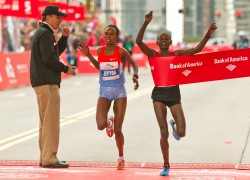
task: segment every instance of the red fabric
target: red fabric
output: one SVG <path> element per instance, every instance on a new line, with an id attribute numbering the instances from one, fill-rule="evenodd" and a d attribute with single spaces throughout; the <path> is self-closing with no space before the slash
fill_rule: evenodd
<path id="1" fill-rule="evenodd" d="M 51 3 L 46 0 L 5 0 L 4 3 L 0 2 L 0 15 L 7 16 L 23 17 L 27 17 L 41 19 L 42 17 L 41 13 L 42 13 L 45 7 L 50 4 L 53 4 L 57 6 L 64 12 L 68 14 L 69 15 L 63 19 L 65 20 L 69 20 L 69 21 L 73 20 L 78 21 L 84 20 L 84 7 L 82 6 L 72 6 L 67 4 L 61 3 Z"/>
<path id="2" fill-rule="evenodd" d="M 121 60 L 119 51 L 120 49 L 120 47 L 119 46 L 115 46 L 115 49 L 113 54 L 111 55 L 105 55 L 104 51 L 106 47 L 107 46 L 103 46 L 101 49 L 98 59 L 98 63 L 103 62 L 108 62 L 115 61 L 119 63 L 120 65 Z"/>
<path id="3" fill-rule="evenodd" d="M 184 84 L 201 82 L 219 80 L 235 78 L 246 77 L 250 76 L 250 69 L 249 71 L 250 63 L 250 49 L 243 49 L 239 50 L 233 50 L 202 54 L 186 56 L 157 57 L 152 58 L 148 58 L 151 69 L 152 75 L 154 80 L 155 86 L 164 86 Z"/>

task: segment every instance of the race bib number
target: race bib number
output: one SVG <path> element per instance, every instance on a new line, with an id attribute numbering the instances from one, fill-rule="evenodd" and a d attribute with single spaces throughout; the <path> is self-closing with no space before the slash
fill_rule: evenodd
<path id="1" fill-rule="evenodd" d="M 113 80 L 120 78 L 120 75 L 119 66 L 118 62 L 101 62 L 100 64 L 100 68 L 101 76 L 102 80 L 106 81 Z"/>

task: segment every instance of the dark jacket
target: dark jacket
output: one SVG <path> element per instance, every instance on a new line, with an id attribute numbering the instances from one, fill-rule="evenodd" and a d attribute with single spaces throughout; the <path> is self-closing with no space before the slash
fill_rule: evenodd
<path id="1" fill-rule="evenodd" d="M 61 72 L 62 72 L 66 73 L 68 70 L 68 66 L 65 66 L 59 59 L 59 55 L 61 55 L 66 48 L 67 46 L 67 38 L 69 37 L 61 37 L 57 44 L 56 44 L 53 32 L 47 24 L 41 23 L 39 25 L 39 29 L 35 32 L 32 43 L 31 48 L 30 71 L 30 79 L 32 87 L 49 84 L 58 84 L 60 88 L 61 78 Z"/>

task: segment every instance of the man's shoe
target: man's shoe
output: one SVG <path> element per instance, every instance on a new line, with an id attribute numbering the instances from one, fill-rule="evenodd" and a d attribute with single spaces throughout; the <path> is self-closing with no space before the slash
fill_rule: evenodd
<path id="1" fill-rule="evenodd" d="M 59 161 L 62 163 L 66 163 L 66 161 Z M 39 166 L 42 166 L 42 163 L 39 163 Z"/>
<path id="2" fill-rule="evenodd" d="M 111 115 L 108 119 L 108 126 L 106 128 L 106 132 L 109 137 L 112 137 L 114 133 L 114 119 Z"/>
<path id="3" fill-rule="evenodd" d="M 169 121 L 170 125 L 172 126 L 173 132 L 172 133 L 175 139 L 178 141 L 182 138 L 181 137 L 177 135 L 175 131 L 174 130 L 174 125 L 176 124 L 174 120 L 173 119 Z"/>
<path id="4" fill-rule="evenodd" d="M 62 161 L 59 161 L 53 164 L 42 165 L 43 168 L 68 168 L 69 166 L 69 164 L 61 162 Z"/>

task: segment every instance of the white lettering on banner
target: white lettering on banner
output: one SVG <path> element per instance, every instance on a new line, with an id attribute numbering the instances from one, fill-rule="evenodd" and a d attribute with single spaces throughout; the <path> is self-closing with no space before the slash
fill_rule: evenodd
<path id="1" fill-rule="evenodd" d="M 14 1 L 12 5 L 12 10 L 14 11 L 19 10 L 19 2 L 17 1 L 18 2 Z"/>
<path id="2" fill-rule="evenodd" d="M 28 65 L 26 64 L 17 64 L 16 66 L 17 70 L 21 73 L 28 73 L 29 71 Z"/>
<path id="3" fill-rule="evenodd" d="M 81 16 L 81 14 L 77 13 L 75 15 L 75 19 L 79 19 Z"/>
<path id="4" fill-rule="evenodd" d="M 25 167 L 19 166 L 15 167 L 7 166 L 5 167 L 0 167 L 0 179 L 24 179 L 47 179 L 45 178 L 52 179 L 57 179 L 55 178 L 49 178 L 51 174 L 58 174 L 67 176 L 72 176 L 72 174 L 76 175 L 77 174 L 82 176 L 86 173 L 90 174 L 90 173 L 94 174 L 98 173 L 102 173 L 102 171 L 92 170 L 87 170 L 67 169 L 49 169 L 43 168 L 45 169 L 33 167 Z"/>
<path id="5" fill-rule="evenodd" d="M 3 81 L 1 74 L 0 75 L 0 82 L 4 82 Z"/>
<path id="6" fill-rule="evenodd" d="M 231 57 L 224 58 L 218 59 L 214 59 L 214 64 L 228 63 L 232 62 L 243 61 L 247 61 L 248 59 L 248 57 L 242 56 L 238 57 L 235 57 L 237 58 Z"/>
<path id="7" fill-rule="evenodd" d="M 177 169 L 179 170 L 172 170 L 171 172 L 171 176 L 172 174 L 171 180 L 191 180 L 189 179 L 198 180 L 231 180 L 235 178 L 244 179 L 248 177 L 249 177 L 250 173 L 248 172 L 242 172 L 235 170 L 225 171 L 227 170 L 204 170 L 206 169 L 198 170 L 181 170 Z M 159 174 L 155 172 L 142 172 L 138 171 L 140 172 L 135 172 L 135 175 L 144 176 L 156 176 Z"/>
<path id="8" fill-rule="evenodd" d="M 68 8 L 67 11 L 69 13 L 74 13 L 75 12 L 74 9 L 70 8 Z"/>
<path id="9" fill-rule="evenodd" d="M 132 58 L 137 59 L 143 59 L 143 54 L 142 53 L 138 54 L 140 53 L 133 53 L 132 56 Z"/>
<path id="10" fill-rule="evenodd" d="M 248 57 L 244 57 L 242 56 L 238 58 L 234 58 L 230 57 L 230 62 L 243 61 L 244 61 L 248 60 Z"/>
<path id="11" fill-rule="evenodd" d="M 32 13 L 31 8 L 32 10 L 31 6 L 31 2 L 29 1 L 25 1 L 24 3 L 24 7 L 25 11 L 24 9 L 25 14 L 29 14 L 30 15 Z"/>
<path id="12" fill-rule="evenodd" d="M 5 67 L 6 73 L 8 77 L 9 78 L 15 78 L 15 74 L 14 69 L 11 63 L 11 60 L 8 56 L 6 59 L 6 63 Z"/>
<path id="13" fill-rule="evenodd" d="M 196 61 L 198 62 L 192 63 L 188 62 L 183 64 L 182 63 L 176 64 L 170 64 L 170 69 L 180 69 L 190 67 L 188 68 L 193 67 L 198 67 L 203 65 L 203 62 L 202 62 Z"/>

